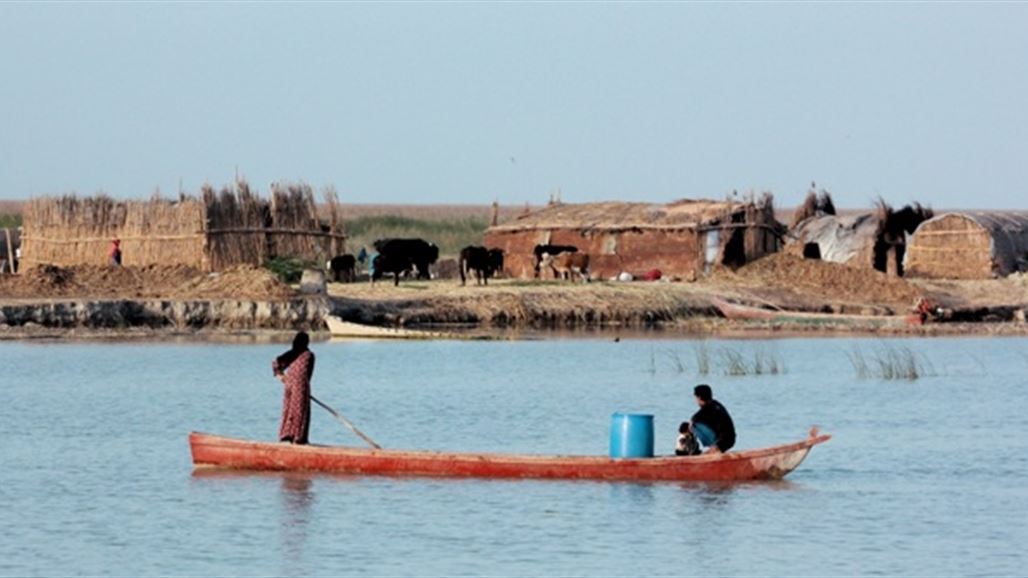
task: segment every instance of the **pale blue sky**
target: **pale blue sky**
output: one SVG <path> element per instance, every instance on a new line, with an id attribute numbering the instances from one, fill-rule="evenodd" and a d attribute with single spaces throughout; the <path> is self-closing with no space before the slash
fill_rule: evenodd
<path id="1" fill-rule="evenodd" d="M 316 186 L 333 183 L 347 202 L 447 203 L 542 202 L 559 186 L 565 201 L 620 199 L 664 201 L 682 197 L 722 197 L 727 191 L 772 190 L 783 205 L 797 203 L 812 179 L 833 191 L 840 206 L 866 206 L 878 193 L 896 204 L 917 198 L 938 207 L 1028 208 L 1028 4 L 395 4 L 0 4 L 0 198 L 103 189 L 115 196 L 147 196 L 158 186 L 166 192 L 230 183 L 236 167 L 263 191 L 272 180 L 304 180 Z"/>

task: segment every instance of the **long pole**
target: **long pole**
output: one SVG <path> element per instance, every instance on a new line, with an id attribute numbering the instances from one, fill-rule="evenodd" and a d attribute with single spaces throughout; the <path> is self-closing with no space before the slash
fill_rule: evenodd
<path id="1" fill-rule="evenodd" d="M 9 267 L 12 274 L 16 273 L 15 266 L 13 249 L 12 244 L 12 239 L 11 234 L 9 228 L 4 228 L 5 233 L 7 250 L 9 262 Z"/>
<path id="2" fill-rule="evenodd" d="M 322 402 L 312 395 L 310 399 L 333 415 L 336 419 L 340 421 L 371 446 L 376 449 L 381 449 L 381 446 L 379 445 L 362 432 L 346 418 L 329 406 Z"/>

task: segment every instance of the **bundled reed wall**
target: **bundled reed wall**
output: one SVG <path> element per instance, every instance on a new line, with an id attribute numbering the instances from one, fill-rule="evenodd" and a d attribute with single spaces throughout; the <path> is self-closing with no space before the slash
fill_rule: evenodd
<path id="1" fill-rule="evenodd" d="M 32 199 L 25 207 L 22 247 L 24 265 L 49 264 L 62 266 L 107 264 L 112 239 L 120 238 L 123 266 L 166 265 L 185 265 L 208 271 L 217 271 L 241 264 L 260 265 L 273 256 L 322 262 L 344 244 L 344 235 L 338 231 L 338 214 L 335 226 L 321 226 L 311 190 L 306 184 L 274 189 L 270 202 L 260 197 L 243 181 L 217 192 L 207 185 L 203 188 L 199 199 L 187 196 L 174 200 L 155 198 L 145 201 L 116 201 L 104 195 L 80 198 L 73 195 Z"/>
<path id="2" fill-rule="evenodd" d="M 945 214 L 922 223 L 910 240 L 905 258 L 905 265 L 908 275 L 917 277 L 951 279 L 986 279 L 1008 275 L 1015 272 L 1028 270 L 1028 212 L 974 212 Z"/>
<path id="3" fill-rule="evenodd" d="M 267 202 L 254 194 L 246 183 L 238 183 L 234 191 L 225 187 L 218 194 L 209 186 L 203 187 L 202 194 L 206 212 L 204 227 L 207 242 L 206 253 L 210 262 L 207 269 L 217 271 L 239 264 L 260 264 L 265 262 L 271 254 L 264 231 L 272 225 L 267 210 Z"/>
<path id="4" fill-rule="evenodd" d="M 103 265 L 107 263 L 110 246 L 114 237 L 121 240 L 124 266 L 139 266 L 153 263 L 200 266 L 204 259 L 204 237 L 201 226 L 204 218 L 204 204 L 196 199 L 184 199 L 174 202 L 156 199 L 148 201 L 120 202 L 102 195 L 83 198 L 70 195 L 61 197 L 32 199 L 27 203 L 23 217 L 22 258 L 24 265 L 49 264 L 64 266 L 84 264 Z"/>
<path id="5" fill-rule="evenodd" d="M 283 186 L 276 184 L 272 187 L 269 210 L 272 226 L 268 228 L 269 253 L 278 256 L 309 256 L 316 255 L 319 260 L 331 254 L 331 236 L 329 230 L 322 230 L 312 189 L 305 184 Z"/>

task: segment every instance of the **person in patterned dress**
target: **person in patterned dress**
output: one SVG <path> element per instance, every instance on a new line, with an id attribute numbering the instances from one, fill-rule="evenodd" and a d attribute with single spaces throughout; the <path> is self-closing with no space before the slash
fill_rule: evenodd
<path id="1" fill-rule="evenodd" d="M 279 434 L 279 441 L 297 444 L 308 444 L 311 400 L 310 391 L 310 382 L 315 362 L 315 356 L 309 349 L 309 335 L 304 332 L 298 332 L 294 338 L 292 348 L 276 358 L 273 363 L 273 372 L 285 385 L 282 416 Z"/>

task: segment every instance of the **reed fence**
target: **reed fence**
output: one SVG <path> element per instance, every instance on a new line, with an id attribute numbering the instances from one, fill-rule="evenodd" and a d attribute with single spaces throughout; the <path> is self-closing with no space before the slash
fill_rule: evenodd
<path id="1" fill-rule="evenodd" d="M 339 229 L 338 202 L 333 191 L 327 191 L 330 224 L 322 226 L 312 189 L 306 185 L 274 186 L 270 199 L 264 199 L 242 181 L 216 191 L 210 186 L 203 187 L 199 198 L 181 195 L 176 199 L 166 199 L 156 196 L 146 201 L 119 201 L 102 194 L 86 197 L 70 196 L 34 198 L 25 204 L 21 254 L 26 265 L 47 264 L 66 266 L 85 264 L 106 265 L 112 240 L 120 239 L 123 266 L 184 265 L 207 271 L 217 271 L 241 264 L 260 265 L 274 256 L 318 262 L 342 250 L 346 237 Z"/>

